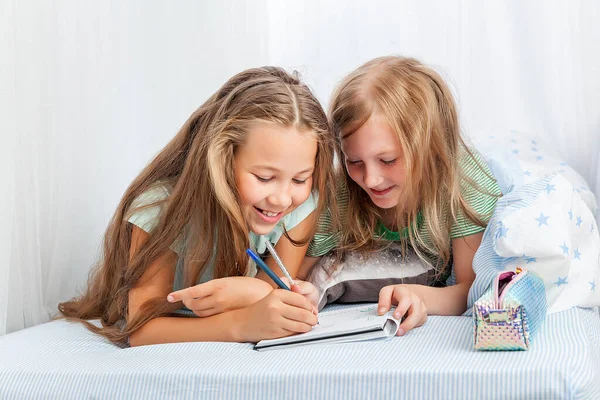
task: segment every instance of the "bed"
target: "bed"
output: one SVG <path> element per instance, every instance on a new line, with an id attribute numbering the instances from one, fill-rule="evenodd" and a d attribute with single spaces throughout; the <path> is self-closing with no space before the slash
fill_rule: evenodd
<path id="1" fill-rule="evenodd" d="M 168 344 L 123 349 L 86 330 L 82 325 L 59 320 L 29 328 L 0 338 L 0 399 L 187 399 L 210 398 L 230 399 L 299 398 L 322 398 L 499 399 L 597 399 L 600 395 L 600 316 L 597 309 L 574 308 L 549 315 L 528 352 L 476 352 L 472 346 L 472 321 L 470 317 L 430 317 L 426 324 L 402 337 L 382 341 L 326 345 L 257 353 L 251 344 L 215 343 Z"/>
<path id="2" fill-rule="evenodd" d="M 477 276 L 469 295 L 469 305 L 489 286 L 489 277 L 499 269 L 523 265 L 543 277 L 546 283 L 549 313 L 527 352 L 478 352 L 473 350 L 473 324 L 471 316 L 449 317 L 431 316 L 423 327 L 386 341 L 311 346 L 265 352 L 254 351 L 252 344 L 226 343 L 193 343 L 121 348 L 88 331 L 80 324 L 57 320 L 0 337 L 0 399 L 113 399 L 284 398 L 535 399 L 600 399 L 600 292 L 595 287 L 600 281 L 598 228 L 593 216 L 597 210 L 596 200 L 583 180 L 565 163 L 543 152 L 537 138 L 528 137 L 518 131 L 510 134 L 491 135 L 481 149 L 504 194 L 487 229 L 473 265 Z M 548 206 L 554 207 L 551 221 L 563 224 L 547 230 L 538 216 Z M 508 155 L 496 152 L 499 148 L 508 149 Z M 569 234 L 554 238 L 556 232 Z M 572 305 L 590 305 L 586 309 Z"/>

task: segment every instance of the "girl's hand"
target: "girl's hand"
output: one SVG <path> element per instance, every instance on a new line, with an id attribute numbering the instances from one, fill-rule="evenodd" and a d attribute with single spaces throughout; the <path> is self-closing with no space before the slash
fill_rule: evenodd
<path id="1" fill-rule="evenodd" d="M 201 317 L 205 317 L 237 309 L 243 308 L 263 298 L 273 290 L 269 284 L 262 280 L 250 277 L 227 277 L 212 280 L 204 283 L 171 293 L 166 297 L 169 302 L 182 301 L 185 306 Z"/>
<path id="2" fill-rule="evenodd" d="M 397 305 L 394 315 L 396 319 L 404 318 L 397 332 L 397 336 L 401 336 L 413 328 L 423 325 L 427 319 L 427 310 L 425 304 L 421 298 L 406 285 L 398 284 L 383 287 L 380 291 L 378 306 L 378 314 L 381 315 L 390 310 L 392 304 Z"/>
<path id="3" fill-rule="evenodd" d="M 317 310 L 318 304 L 320 298 L 320 294 L 318 290 L 312 283 L 305 281 L 294 279 L 294 285 L 290 285 L 290 283 L 288 279 L 282 276 L 281 279 L 293 292 L 298 293 L 302 295 L 308 299 L 314 306 L 313 311 L 315 314 L 319 311 Z"/>
<path id="4" fill-rule="evenodd" d="M 264 339 L 273 339 L 310 331 L 318 321 L 317 317 L 312 311 L 314 307 L 307 298 L 298 293 L 280 289 L 275 289 L 261 300 L 241 310 L 234 311 L 240 315 L 239 331 L 237 335 L 241 342 L 257 342 Z"/>

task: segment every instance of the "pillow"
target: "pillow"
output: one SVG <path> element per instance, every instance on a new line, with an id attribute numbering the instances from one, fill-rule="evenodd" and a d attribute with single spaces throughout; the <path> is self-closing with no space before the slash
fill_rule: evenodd
<path id="1" fill-rule="evenodd" d="M 371 302 L 378 302 L 379 292 L 384 286 L 405 283 L 431 285 L 435 280 L 435 272 L 431 264 L 422 260 L 412 251 L 403 260 L 400 245 L 391 241 L 389 246 L 379 251 L 366 255 L 356 252 L 348 252 L 335 269 L 336 253 L 331 252 L 323 257 L 311 270 L 307 279 L 319 290 L 320 298 L 318 306 L 320 311 L 325 305 L 335 302 L 342 303 Z"/>
<path id="2" fill-rule="evenodd" d="M 474 301 L 482 295 L 497 272 L 509 268 L 522 267 L 537 275 L 544 281 L 549 313 L 561 311 L 574 306 L 600 306 L 600 288 L 595 288 L 600 282 L 600 237 L 595 219 L 590 209 L 571 182 L 561 175 L 555 174 L 523 185 L 513 190 L 499 200 L 483 237 L 482 243 L 475 256 L 473 263 L 476 279 L 469 293 L 468 309 L 470 310 Z"/>
<path id="3" fill-rule="evenodd" d="M 503 194 L 509 193 L 525 184 L 534 182 L 554 174 L 559 174 L 566 178 L 595 216 L 598 208 L 595 196 L 582 176 L 578 173 L 561 158 L 541 136 L 514 130 L 487 130 L 476 133 L 475 146 L 480 152 L 496 178 Z"/>

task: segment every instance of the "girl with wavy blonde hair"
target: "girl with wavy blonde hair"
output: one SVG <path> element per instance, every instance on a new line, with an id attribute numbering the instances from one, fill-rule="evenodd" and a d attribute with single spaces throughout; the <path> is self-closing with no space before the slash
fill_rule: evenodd
<path id="1" fill-rule="evenodd" d="M 340 170 L 338 201 L 341 229 L 335 230 L 330 227 L 331 212 L 321 215 L 319 230 L 311 244 L 302 270 L 308 270 L 317 258 L 337 248 L 338 255 L 353 251 L 368 253 L 383 249 L 391 242 L 399 243 L 403 254 L 413 251 L 430 265 L 427 284 L 407 284 L 411 279 L 402 279 L 402 283 L 383 287 L 378 294 L 380 312 L 387 312 L 392 303 L 397 305 L 396 317 L 406 317 L 399 330 L 400 334 L 425 322 L 427 314 L 458 315 L 465 311 L 468 292 L 474 278 L 472 261 L 500 193 L 499 189 L 488 168 L 477 153 L 467 147 L 461 136 L 456 106 L 450 90 L 438 73 L 413 58 L 390 56 L 370 60 L 345 77 L 334 92 L 330 103 L 330 121 L 333 127 Z M 447 287 L 432 287 L 446 280 L 453 264 L 457 284 Z"/>

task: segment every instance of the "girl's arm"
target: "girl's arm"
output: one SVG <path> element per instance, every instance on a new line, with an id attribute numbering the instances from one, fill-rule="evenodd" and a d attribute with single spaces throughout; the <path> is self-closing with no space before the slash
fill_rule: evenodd
<path id="1" fill-rule="evenodd" d="M 475 278 L 475 274 L 472 267 L 474 255 L 479 247 L 482 239 L 483 233 L 479 233 L 472 235 L 460 238 L 453 239 L 452 244 L 453 254 L 454 270 L 456 278 L 456 284 L 452 286 L 440 288 L 431 287 L 420 285 L 408 285 L 424 302 L 429 315 L 460 315 L 466 311 L 468 292 Z"/>
<path id="2" fill-rule="evenodd" d="M 224 341 L 253 342 L 264 339 L 287 336 L 296 333 L 309 331 L 316 322 L 316 317 L 312 312 L 312 305 L 303 295 L 281 290 L 273 290 L 266 297 L 246 308 L 225 312 L 202 318 L 172 317 L 161 317 L 153 319 L 130 335 L 130 345 L 135 346 L 152 344 L 191 341 Z M 138 313 L 142 304 L 151 299 L 158 298 L 166 298 L 172 289 L 177 255 L 169 249 L 149 266 L 136 285 L 129 293 L 129 309 L 127 318 L 128 322 Z M 149 234 L 134 225 L 130 250 L 130 258 L 148 238 Z"/>
<path id="3" fill-rule="evenodd" d="M 169 294 L 168 299 L 172 302 L 183 301 L 184 305 L 190 309 L 197 315 L 201 317 L 208 317 L 220 313 L 246 307 L 260 300 L 269 294 L 277 286 L 263 271 L 259 271 L 256 278 L 248 277 L 232 277 L 217 279 L 174 292 Z M 308 245 L 296 247 L 283 235 L 275 246 L 275 248 L 291 276 L 295 279 Z M 314 212 L 288 232 L 292 238 L 303 238 L 311 231 L 314 218 Z M 302 283 L 298 286 L 293 286 L 292 290 L 305 296 L 313 303 L 317 302 L 318 293 L 312 284 Z M 280 278 L 285 276 L 272 257 L 268 257 L 266 263 Z"/>
<path id="4" fill-rule="evenodd" d="M 297 278 L 305 280 L 307 278 L 310 272 L 314 266 L 322 257 L 316 257 L 306 256 L 302 262 L 297 274 Z"/>
<path id="5" fill-rule="evenodd" d="M 130 335 L 130 347 L 166 343 L 210 341 L 233 342 L 257 342 L 264 339 L 277 338 L 310 331 L 317 322 L 317 318 L 312 309 L 312 304 L 303 296 L 297 293 L 281 290 L 275 290 L 258 302 L 244 309 L 239 309 L 202 318 L 180 317 L 159 317 L 150 321 Z"/>
<path id="6" fill-rule="evenodd" d="M 424 324 L 428 315 L 461 315 L 466 309 L 468 293 L 475 276 L 472 266 L 474 256 L 481 242 L 484 233 L 480 233 L 452 240 L 453 256 L 456 284 L 448 287 L 438 288 L 415 284 L 404 284 L 387 286 L 381 289 L 379 297 L 378 311 L 380 315 L 388 311 L 392 304 L 397 304 L 394 316 L 399 319 L 405 317 L 398 330 L 397 334 L 402 335 L 413 328 Z"/>

